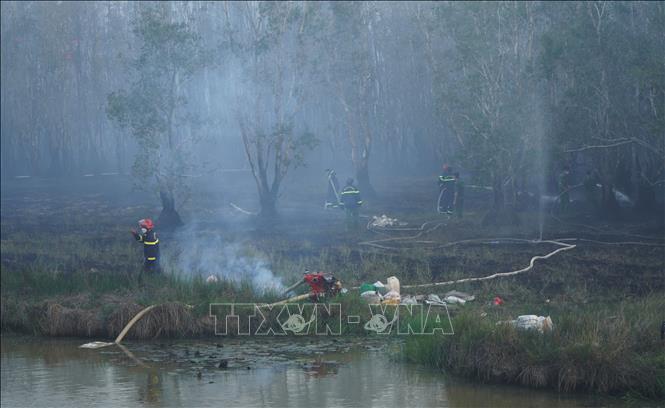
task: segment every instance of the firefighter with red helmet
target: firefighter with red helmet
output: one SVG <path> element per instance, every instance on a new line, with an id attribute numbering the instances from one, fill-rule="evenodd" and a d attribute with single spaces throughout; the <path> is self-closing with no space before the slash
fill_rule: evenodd
<path id="1" fill-rule="evenodd" d="M 154 225 L 151 219 L 142 219 L 138 221 L 140 232 L 138 232 L 134 229 L 131 230 L 132 234 L 136 240 L 143 243 L 144 253 L 144 272 L 155 273 L 160 272 L 159 257 L 160 257 L 159 250 L 159 240 L 154 230 Z"/>

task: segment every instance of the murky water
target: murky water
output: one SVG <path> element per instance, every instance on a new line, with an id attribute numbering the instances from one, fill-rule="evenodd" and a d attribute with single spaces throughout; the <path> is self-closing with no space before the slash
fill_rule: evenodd
<path id="1" fill-rule="evenodd" d="M 140 403 L 150 406 L 266 406 L 287 407 L 359 406 L 363 407 L 416 406 L 460 407 L 464 406 L 533 407 L 605 406 L 617 404 L 614 400 L 583 396 L 567 396 L 515 387 L 476 385 L 450 378 L 438 372 L 414 365 L 397 362 L 395 357 L 400 345 L 394 342 L 386 344 L 359 338 L 329 340 L 325 339 L 215 339 L 208 341 L 184 341 L 164 343 L 127 343 L 125 350 L 115 346 L 96 350 L 80 349 L 81 340 L 60 340 L 3 336 L 1 355 L 2 366 L 1 397 L 2 407 L 25 406 L 132 406 Z"/>

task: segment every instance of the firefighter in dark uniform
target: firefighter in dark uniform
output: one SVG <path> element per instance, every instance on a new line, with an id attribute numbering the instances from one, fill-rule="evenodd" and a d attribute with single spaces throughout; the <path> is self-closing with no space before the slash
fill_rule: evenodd
<path id="1" fill-rule="evenodd" d="M 149 273 L 160 273 L 160 269 L 159 260 L 160 256 L 159 249 L 159 240 L 154 230 L 154 225 L 151 219 L 142 219 L 138 222 L 140 229 L 140 233 L 133 229 L 131 230 L 132 234 L 136 240 L 143 243 L 144 251 L 144 272 Z"/>
<path id="2" fill-rule="evenodd" d="M 438 181 L 440 192 L 438 203 L 438 213 L 453 214 L 453 209 L 455 193 L 455 185 L 456 179 L 452 173 L 452 169 L 446 164 L 444 164 L 442 173 L 439 177 Z"/>
<path id="3" fill-rule="evenodd" d="M 347 230 L 357 230 L 359 226 L 359 209 L 363 202 L 359 190 L 355 187 L 353 178 L 349 178 L 340 195 L 341 197 L 341 201 L 345 209 L 346 217 Z"/>

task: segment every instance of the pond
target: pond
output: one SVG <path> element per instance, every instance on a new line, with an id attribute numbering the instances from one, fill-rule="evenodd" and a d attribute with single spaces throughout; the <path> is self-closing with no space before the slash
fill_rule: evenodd
<path id="1" fill-rule="evenodd" d="M 142 404 L 149 406 L 266 406 L 287 407 L 360 406 L 364 407 L 415 406 L 459 407 L 463 406 L 528 407 L 555 407 L 619 405 L 619 401 L 591 396 L 567 395 L 518 387 L 474 384 L 450 377 L 438 371 L 399 361 L 400 342 L 355 337 L 337 338 L 215 338 L 207 340 L 156 342 L 127 342 L 123 348 L 114 345 L 99 349 L 82 349 L 78 347 L 83 341 L 76 339 L 53 339 L 3 335 L 1 353 L 2 368 L 1 397 L 3 407 L 24 406 L 106 406 L 121 407 Z"/>

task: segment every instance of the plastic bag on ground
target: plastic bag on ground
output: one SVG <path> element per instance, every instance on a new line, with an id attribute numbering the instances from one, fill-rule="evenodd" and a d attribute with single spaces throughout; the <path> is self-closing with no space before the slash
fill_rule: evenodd
<path id="1" fill-rule="evenodd" d="M 475 296 L 467 293 L 454 290 L 445 293 L 444 297 L 453 296 L 463 300 L 466 302 L 475 300 Z"/>
<path id="2" fill-rule="evenodd" d="M 362 293 L 370 291 L 376 291 L 375 285 L 369 284 L 367 283 L 363 283 L 360 287 L 360 292 L 362 296 Z"/>
<path id="3" fill-rule="evenodd" d="M 360 294 L 361 298 L 365 300 L 368 304 L 377 304 L 381 303 L 382 299 L 382 296 L 375 291 L 367 291 Z"/>
<path id="4" fill-rule="evenodd" d="M 400 304 L 409 305 L 414 305 L 418 304 L 418 302 L 415 297 L 411 296 L 404 296 L 406 297 L 402 298 Z"/>
<path id="5" fill-rule="evenodd" d="M 529 315 L 522 315 L 514 320 L 497 322 L 497 324 L 509 324 L 521 330 L 537 330 L 541 333 L 547 332 L 553 330 L 553 323 L 550 316 L 544 317 L 545 316 Z"/>
<path id="6" fill-rule="evenodd" d="M 445 302 L 440 299 L 438 295 L 434 294 L 429 294 L 431 295 L 428 295 L 425 301 L 426 304 L 436 305 L 445 306 L 446 304 Z"/>
<path id="7" fill-rule="evenodd" d="M 401 298 L 400 294 L 394 290 L 390 290 L 383 298 L 383 303 L 386 304 L 400 304 Z"/>
<path id="8" fill-rule="evenodd" d="M 447 296 L 443 299 L 445 303 L 450 304 L 457 304 L 464 305 L 466 302 L 467 301 L 456 296 Z"/>
<path id="9" fill-rule="evenodd" d="M 547 331 L 551 331 L 553 327 L 553 323 L 550 316 L 544 317 L 545 316 L 529 315 L 523 315 L 517 317 L 516 323 L 516 327 L 520 329 L 528 330 L 535 329 L 541 332 Z"/>
<path id="10" fill-rule="evenodd" d="M 400 222 L 395 218 L 390 218 L 384 214 L 380 216 L 372 216 L 373 220 L 370 224 L 374 227 L 382 227 L 382 228 L 394 226 L 403 226 L 408 223 Z"/>
<path id="11" fill-rule="evenodd" d="M 387 277 L 387 281 L 386 285 L 385 285 L 389 292 L 394 291 L 398 294 L 400 294 L 400 283 L 398 278 L 394 276 L 392 276 L 388 278 Z"/>

